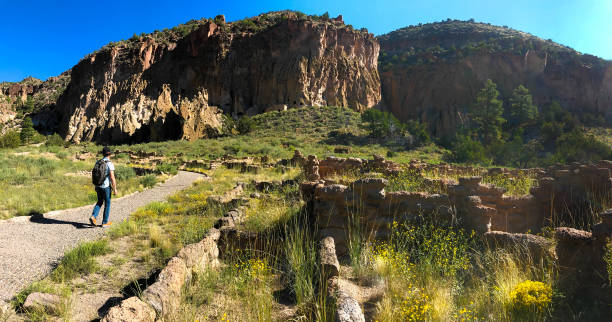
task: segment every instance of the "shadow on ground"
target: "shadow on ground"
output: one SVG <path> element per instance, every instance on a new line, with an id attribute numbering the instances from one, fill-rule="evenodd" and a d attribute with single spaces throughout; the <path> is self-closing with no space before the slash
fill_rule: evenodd
<path id="1" fill-rule="evenodd" d="M 31 212 L 29 215 L 31 216 L 30 221 L 31 222 L 39 224 L 63 224 L 72 225 L 78 229 L 96 228 L 97 226 L 92 225 L 88 223 L 77 222 L 71 221 L 67 221 L 44 217 L 44 215 L 38 212 Z"/>

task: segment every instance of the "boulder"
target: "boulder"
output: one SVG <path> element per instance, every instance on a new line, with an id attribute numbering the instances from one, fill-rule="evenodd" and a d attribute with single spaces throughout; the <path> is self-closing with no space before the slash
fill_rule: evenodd
<path id="1" fill-rule="evenodd" d="M 58 312 L 61 304 L 61 297 L 58 295 L 45 293 L 35 292 L 28 295 L 23 305 L 23 309 L 27 311 L 36 310 L 43 310 L 50 313 Z"/>
<path id="2" fill-rule="evenodd" d="M 120 305 L 112 307 L 101 321 L 104 322 L 153 322 L 156 318 L 156 313 L 154 309 L 137 297 L 134 296 L 122 301 Z"/>

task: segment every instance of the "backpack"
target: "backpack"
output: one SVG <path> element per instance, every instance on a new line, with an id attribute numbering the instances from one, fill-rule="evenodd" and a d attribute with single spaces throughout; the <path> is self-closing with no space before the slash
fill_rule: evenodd
<path id="1" fill-rule="evenodd" d="M 108 167 L 107 164 L 108 160 L 101 159 L 96 162 L 92 171 L 92 183 L 97 186 L 99 186 L 103 184 L 107 176 L 107 171 Z"/>

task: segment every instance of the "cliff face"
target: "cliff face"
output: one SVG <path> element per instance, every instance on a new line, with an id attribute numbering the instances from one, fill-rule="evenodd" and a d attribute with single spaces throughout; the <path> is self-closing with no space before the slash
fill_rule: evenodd
<path id="1" fill-rule="evenodd" d="M 221 19 L 206 21 L 177 41 L 165 42 L 147 36 L 130 45 L 111 46 L 87 57 L 72 69 L 71 82 L 58 102 L 58 111 L 61 115 L 60 134 L 73 141 L 91 140 L 114 143 L 174 139 L 194 139 L 218 134 L 221 127 L 221 111 L 236 114 L 255 114 L 271 109 L 287 106 L 330 105 L 345 106 L 360 110 L 375 106 L 380 100 L 380 83 L 377 68 L 378 44 L 371 34 L 354 31 L 339 20 L 316 21 L 286 14 L 274 18 L 274 22 L 265 24 L 264 18 L 256 18 L 248 24 L 242 22 L 227 24 Z"/>
<path id="2" fill-rule="evenodd" d="M 383 97 L 386 108 L 402 120 L 417 119 L 428 123 L 433 133 L 437 135 L 451 134 L 461 124 L 469 107 L 474 103 L 476 95 L 487 79 L 491 79 L 497 84 L 502 96 L 507 99 L 516 87 L 522 84 L 530 90 L 536 104 L 541 107 L 546 106 L 555 100 L 567 109 L 580 115 L 587 113 L 605 117 L 607 121 L 612 121 L 612 63 L 587 55 L 582 55 L 566 47 L 514 30 L 482 24 L 452 21 L 407 28 L 379 37 L 382 52 L 380 67 Z"/>
<path id="3" fill-rule="evenodd" d="M 18 127 L 25 115 L 32 116 L 36 127 L 43 129 L 47 129 L 48 124 L 52 127 L 57 124 L 50 125 L 45 122 L 49 121 L 56 124 L 58 122 L 54 118 L 48 119 L 39 116 L 46 114 L 55 107 L 55 103 L 57 99 L 66 87 L 70 78 L 70 70 L 55 77 L 49 77 L 45 82 L 29 76 L 20 82 L 0 83 L 0 123 L 3 129 L 0 129 L 0 133 L 12 128 Z"/>

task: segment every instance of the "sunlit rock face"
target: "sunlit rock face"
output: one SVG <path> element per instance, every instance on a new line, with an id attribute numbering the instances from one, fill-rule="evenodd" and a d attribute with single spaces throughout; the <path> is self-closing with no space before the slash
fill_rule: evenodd
<path id="1" fill-rule="evenodd" d="M 57 103 L 60 116 L 60 133 L 68 140 L 122 143 L 174 139 L 194 139 L 218 135 L 222 126 L 222 111 L 233 115 L 254 114 L 281 107 L 320 106 L 325 105 L 349 107 L 360 111 L 377 105 L 381 99 L 377 61 L 379 46 L 375 38 L 367 32 L 356 31 L 336 19 L 318 20 L 300 19 L 288 12 L 284 17 L 255 30 L 240 31 L 228 23 L 208 21 L 175 42 L 161 42 L 150 37 L 143 37 L 136 43 L 109 46 L 85 58 L 73 68 L 71 82 Z"/>

